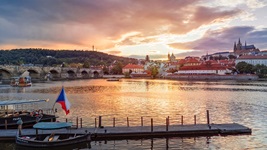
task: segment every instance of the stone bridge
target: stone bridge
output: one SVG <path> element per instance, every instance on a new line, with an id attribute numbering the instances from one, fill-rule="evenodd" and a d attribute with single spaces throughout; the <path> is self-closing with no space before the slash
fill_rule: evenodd
<path id="1" fill-rule="evenodd" d="M 98 67 L 86 68 L 80 68 L 60 67 L 49 67 L 29 66 L 18 66 L 4 65 L 0 65 L 0 80 L 2 80 L 2 82 L 9 82 L 12 77 L 17 77 L 19 76 L 26 71 L 28 71 L 30 76 L 31 76 L 33 82 L 35 81 L 56 80 L 77 79 L 99 78 L 103 77 L 103 73 L 102 68 Z"/>

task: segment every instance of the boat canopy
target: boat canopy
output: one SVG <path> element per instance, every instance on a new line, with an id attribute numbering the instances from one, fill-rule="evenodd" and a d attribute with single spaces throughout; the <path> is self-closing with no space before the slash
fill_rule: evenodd
<path id="1" fill-rule="evenodd" d="M 32 127 L 36 129 L 47 130 L 53 130 L 65 128 L 70 128 L 72 125 L 72 123 L 68 122 L 41 122 L 37 123 Z"/>
<path id="2" fill-rule="evenodd" d="M 0 101 L 0 106 L 13 105 L 25 104 L 30 103 L 36 103 L 43 102 L 47 102 L 50 100 L 48 99 L 39 99 L 35 100 L 10 100 Z"/>

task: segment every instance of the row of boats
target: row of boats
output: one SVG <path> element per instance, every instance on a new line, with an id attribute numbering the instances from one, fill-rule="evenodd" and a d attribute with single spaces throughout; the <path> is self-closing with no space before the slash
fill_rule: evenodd
<path id="1" fill-rule="evenodd" d="M 57 115 L 55 115 L 54 108 L 47 110 L 37 109 L 39 110 L 33 110 L 33 105 L 35 106 L 41 103 L 50 101 L 47 99 L 40 99 L 36 100 L 12 100 L 0 101 L 0 129 L 10 129 L 19 128 L 16 137 L 16 144 L 22 146 L 33 147 L 37 148 L 38 147 L 43 148 L 48 147 L 52 147 L 70 145 L 79 143 L 84 142 L 91 142 L 91 135 L 86 131 L 83 133 L 72 133 L 68 131 L 72 126 L 72 123 L 62 122 L 56 122 Z M 63 86 L 62 89 L 55 103 L 59 103 L 63 109 L 68 115 L 70 107 L 70 104 L 66 96 Z M 21 128 L 32 128 L 36 130 L 36 134 L 34 135 L 30 134 L 22 135 Z M 57 133 L 58 129 L 67 129 L 67 132 L 61 132 L 63 131 Z M 39 132 L 39 130 L 46 130 L 46 132 Z M 29 105 L 29 109 L 25 110 Z"/>

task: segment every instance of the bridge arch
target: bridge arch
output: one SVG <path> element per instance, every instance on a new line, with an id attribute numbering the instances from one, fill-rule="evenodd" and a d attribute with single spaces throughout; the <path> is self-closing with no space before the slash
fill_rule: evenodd
<path id="1" fill-rule="evenodd" d="M 0 68 L 0 79 L 3 80 L 7 80 L 11 79 L 12 75 L 10 71 L 6 70 L 7 69 Z"/>
<path id="2" fill-rule="evenodd" d="M 93 78 L 98 78 L 99 76 L 99 72 L 98 71 L 94 71 L 93 74 Z"/>
<path id="3" fill-rule="evenodd" d="M 28 71 L 31 78 L 34 79 L 40 79 L 40 73 L 37 71 L 33 69 L 29 69 L 26 71 Z"/>
<path id="4" fill-rule="evenodd" d="M 81 72 L 82 78 L 89 78 L 89 73 L 87 71 L 84 70 Z"/>
<path id="5" fill-rule="evenodd" d="M 56 70 L 53 69 L 49 71 L 50 75 L 50 77 L 48 78 L 55 79 L 59 79 L 60 77 L 60 73 Z"/>
<path id="6" fill-rule="evenodd" d="M 68 74 L 68 78 L 75 78 L 76 77 L 76 73 L 72 70 L 68 70 L 67 73 Z"/>

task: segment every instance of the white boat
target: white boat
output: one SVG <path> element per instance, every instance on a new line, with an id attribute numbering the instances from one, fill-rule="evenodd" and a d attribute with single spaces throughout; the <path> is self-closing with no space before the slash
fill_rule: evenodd
<path id="1" fill-rule="evenodd" d="M 0 127 L 1 129 L 5 128 L 9 129 L 13 128 L 17 128 L 17 122 L 20 118 L 23 122 L 23 128 L 27 128 L 32 127 L 35 123 L 40 121 L 45 122 L 52 122 L 56 121 L 56 117 L 54 113 L 53 113 L 51 109 L 48 111 L 43 110 L 38 107 L 38 104 L 44 103 L 49 101 L 49 99 L 34 99 L 32 100 L 10 100 L 0 101 Z M 37 106 L 34 109 L 33 106 Z M 50 111 L 51 113 L 48 112 Z"/>
<path id="2" fill-rule="evenodd" d="M 45 122 L 41 122 L 34 125 L 33 128 L 37 130 L 35 135 L 21 135 L 17 134 L 16 139 L 16 144 L 22 146 L 40 148 L 56 147 L 70 145 L 76 144 L 84 142 L 90 142 L 91 140 L 91 134 L 86 132 L 88 131 L 86 130 L 85 129 L 85 133 L 70 133 L 70 131 L 65 132 L 67 133 L 62 133 L 62 131 L 56 134 L 56 130 L 64 128 L 70 129 L 72 125 L 72 123 L 58 122 L 49 122 L 51 123 Z M 38 130 L 55 130 L 50 132 L 52 133 L 46 134 L 40 134 L 39 135 Z"/>
<path id="3" fill-rule="evenodd" d="M 112 78 L 108 78 L 107 81 L 119 81 L 119 78 L 114 77 Z"/>

